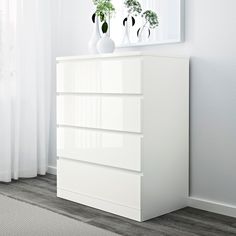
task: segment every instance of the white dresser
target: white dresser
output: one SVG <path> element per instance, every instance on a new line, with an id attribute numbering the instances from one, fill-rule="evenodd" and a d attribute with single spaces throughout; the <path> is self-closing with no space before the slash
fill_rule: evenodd
<path id="1" fill-rule="evenodd" d="M 58 177 L 57 196 L 63 198 L 139 221 L 143 221 L 186 206 L 188 193 L 189 153 L 189 60 L 185 58 L 163 57 L 135 52 L 127 54 L 116 54 L 100 56 L 90 56 L 57 58 L 57 150 L 58 160 L 57 171 Z"/>

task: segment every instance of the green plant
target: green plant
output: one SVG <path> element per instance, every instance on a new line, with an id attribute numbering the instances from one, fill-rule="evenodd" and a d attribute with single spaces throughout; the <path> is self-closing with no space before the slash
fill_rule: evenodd
<path id="1" fill-rule="evenodd" d="M 115 11 L 115 9 L 111 1 L 112 0 L 93 0 L 94 5 L 96 6 L 96 10 L 92 17 L 93 22 L 95 23 L 95 18 L 97 15 L 102 23 L 102 32 L 105 33 L 108 31 L 108 27 L 109 27 L 107 22 L 112 15 Z"/>
<path id="2" fill-rule="evenodd" d="M 151 31 L 150 29 L 154 29 L 154 28 L 158 27 L 159 23 L 158 17 L 156 13 L 154 11 L 148 10 L 146 11 L 141 15 L 145 20 L 145 21 L 144 25 L 140 28 L 138 29 L 137 33 L 138 37 L 139 35 L 143 30 L 145 27 L 146 26 L 148 25 L 148 37 L 150 37 Z"/>
<path id="3" fill-rule="evenodd" d="M 144 17 L 146 21 L 145 24 L 149 23 L 147 24 L 149 24 L 149 28 L 153 29 L 156 28 L 159 24 L 158 17 L 157 15 L 154 11 L 149 10 L 145 11 L 142 15 L 142 17 Z"/>
<path id="4" fill-rule="evenodd" d="M 123 23 L 124 27 L 127 21 L 128 21 L 128 17 L 131 16 L 132 22 L 132 26 L 136 25 L 135 24 L 135 20 L 134 16 L 138 16 L 142 11 L 142 8 L 140 3 L 138 2 L 140 1 L 134 0 L 125 0 L 124 3 L 124 4 L 128 11 L 128 15 L 123 21 Z"/>
<path id="5" fill-rule="evenodd" d="M 124 3 L 124 4 L 128 10 L 128 13 L 132 15 L 135 15 L 136 16 L 142 12 L 142 8 L 140 3 L 136 0 L 125 0 Z"/>

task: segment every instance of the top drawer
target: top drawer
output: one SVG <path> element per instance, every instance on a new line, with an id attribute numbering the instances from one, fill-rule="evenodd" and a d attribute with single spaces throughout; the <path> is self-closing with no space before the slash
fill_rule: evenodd
<path id="1" fill-rule="evenodd" d="M 129 58 L 125 59 L 119 59 L 85 60 L 61 62 L 57 63 L 57 92 L 74 93 L 102 93 L 135 94 L 141 94 L 141 65 L 142 61 L 141 58 Z"/>

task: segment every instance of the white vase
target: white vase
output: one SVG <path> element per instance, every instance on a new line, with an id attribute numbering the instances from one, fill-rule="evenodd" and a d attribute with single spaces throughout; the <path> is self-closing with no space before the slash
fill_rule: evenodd
<path id="1" fill-rule="evenodd" d="M 109 37 L 108 33 L 107 33 L 98 41 L 97 45 L 97 49 L 100 54 L 105 53 L 113 53 L 115 49 L 115 44 L 113 40 Z"/>
<path id="2" fill-rule="evenodd" d="M 130 16 L 128 16 L 126 21 L 125 23 L 125 27 L 124 36 L 122 42 L 122 44 L 129 44 L 131 43 L 130 36 L 130 31 L 132 24 L 132 20 Z"/>
<path id="3" fill-rule="evenodd" d="M 101 36 L 99 28 L 99 19 L 96 15 L 94 26 L 93 32 L 90 40 L 89 41 L 88 45 L 88 49 L 91 54 L 98 54 L 97 45 L 98 42 L 101 38 Z"/>
<path id="4" fill-rule="evenodd" d="M 138 35 L 138 42 L 140 43 L 144 43 L 149 41 L 150 36 L 151 32 L 148 26 L 146 25 L 145 25 L 141 27 Z"/>

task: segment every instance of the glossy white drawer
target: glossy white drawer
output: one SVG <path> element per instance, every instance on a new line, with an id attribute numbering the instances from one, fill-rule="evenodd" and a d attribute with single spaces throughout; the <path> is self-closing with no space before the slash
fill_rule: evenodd
<path id="1" fill-rule="evenodd" d="M 135 58 L 129 58 L 125 59 L 124 58 L 120 59 L 106 60 L 107 59 L 99 60 L 91 60 L 68 62 L 61 62 L 57 64 L 57 92 L 88 93 L 118 93 L 137 94 L 141 94 L 141 59 Z"/>
<path id="2" fill-rule="evenodd" d="M 134 132 L 141 132 L 141 97 L 126 96 L 95 96 L 73 95 L 61 95 L 57 97 L 57 123 L 62 124 L 74 126 L 94 128 L 102 129 L 123 131 Z"/>
<path id="3" fill-rule="evenodd" d="M 57 183 L 58 189 L 66 190 L 81 195 L 86 196 L 91 198 L 110 202 L 115 204 L 119 204 L 131 208 L 140 209 L 140 196 L 141 176 L 133 173 L 125 172 L 104 167 L 101 167 L 68 160 L 62 159 L 57 161 L 57 169 L 58 173 L 57 178 Z"/>
<path id="4" fill-rule="evenodd" d="M 99 131 L 91 130 L 87 130 L 71 128 L 67 128 L 59 127 L 57 130 L 57 156 L 60 157 L 89 162 L 104 165 L 137 171 L 141 171 L 141 137 L 138 135 L 125 134 Z"/>

